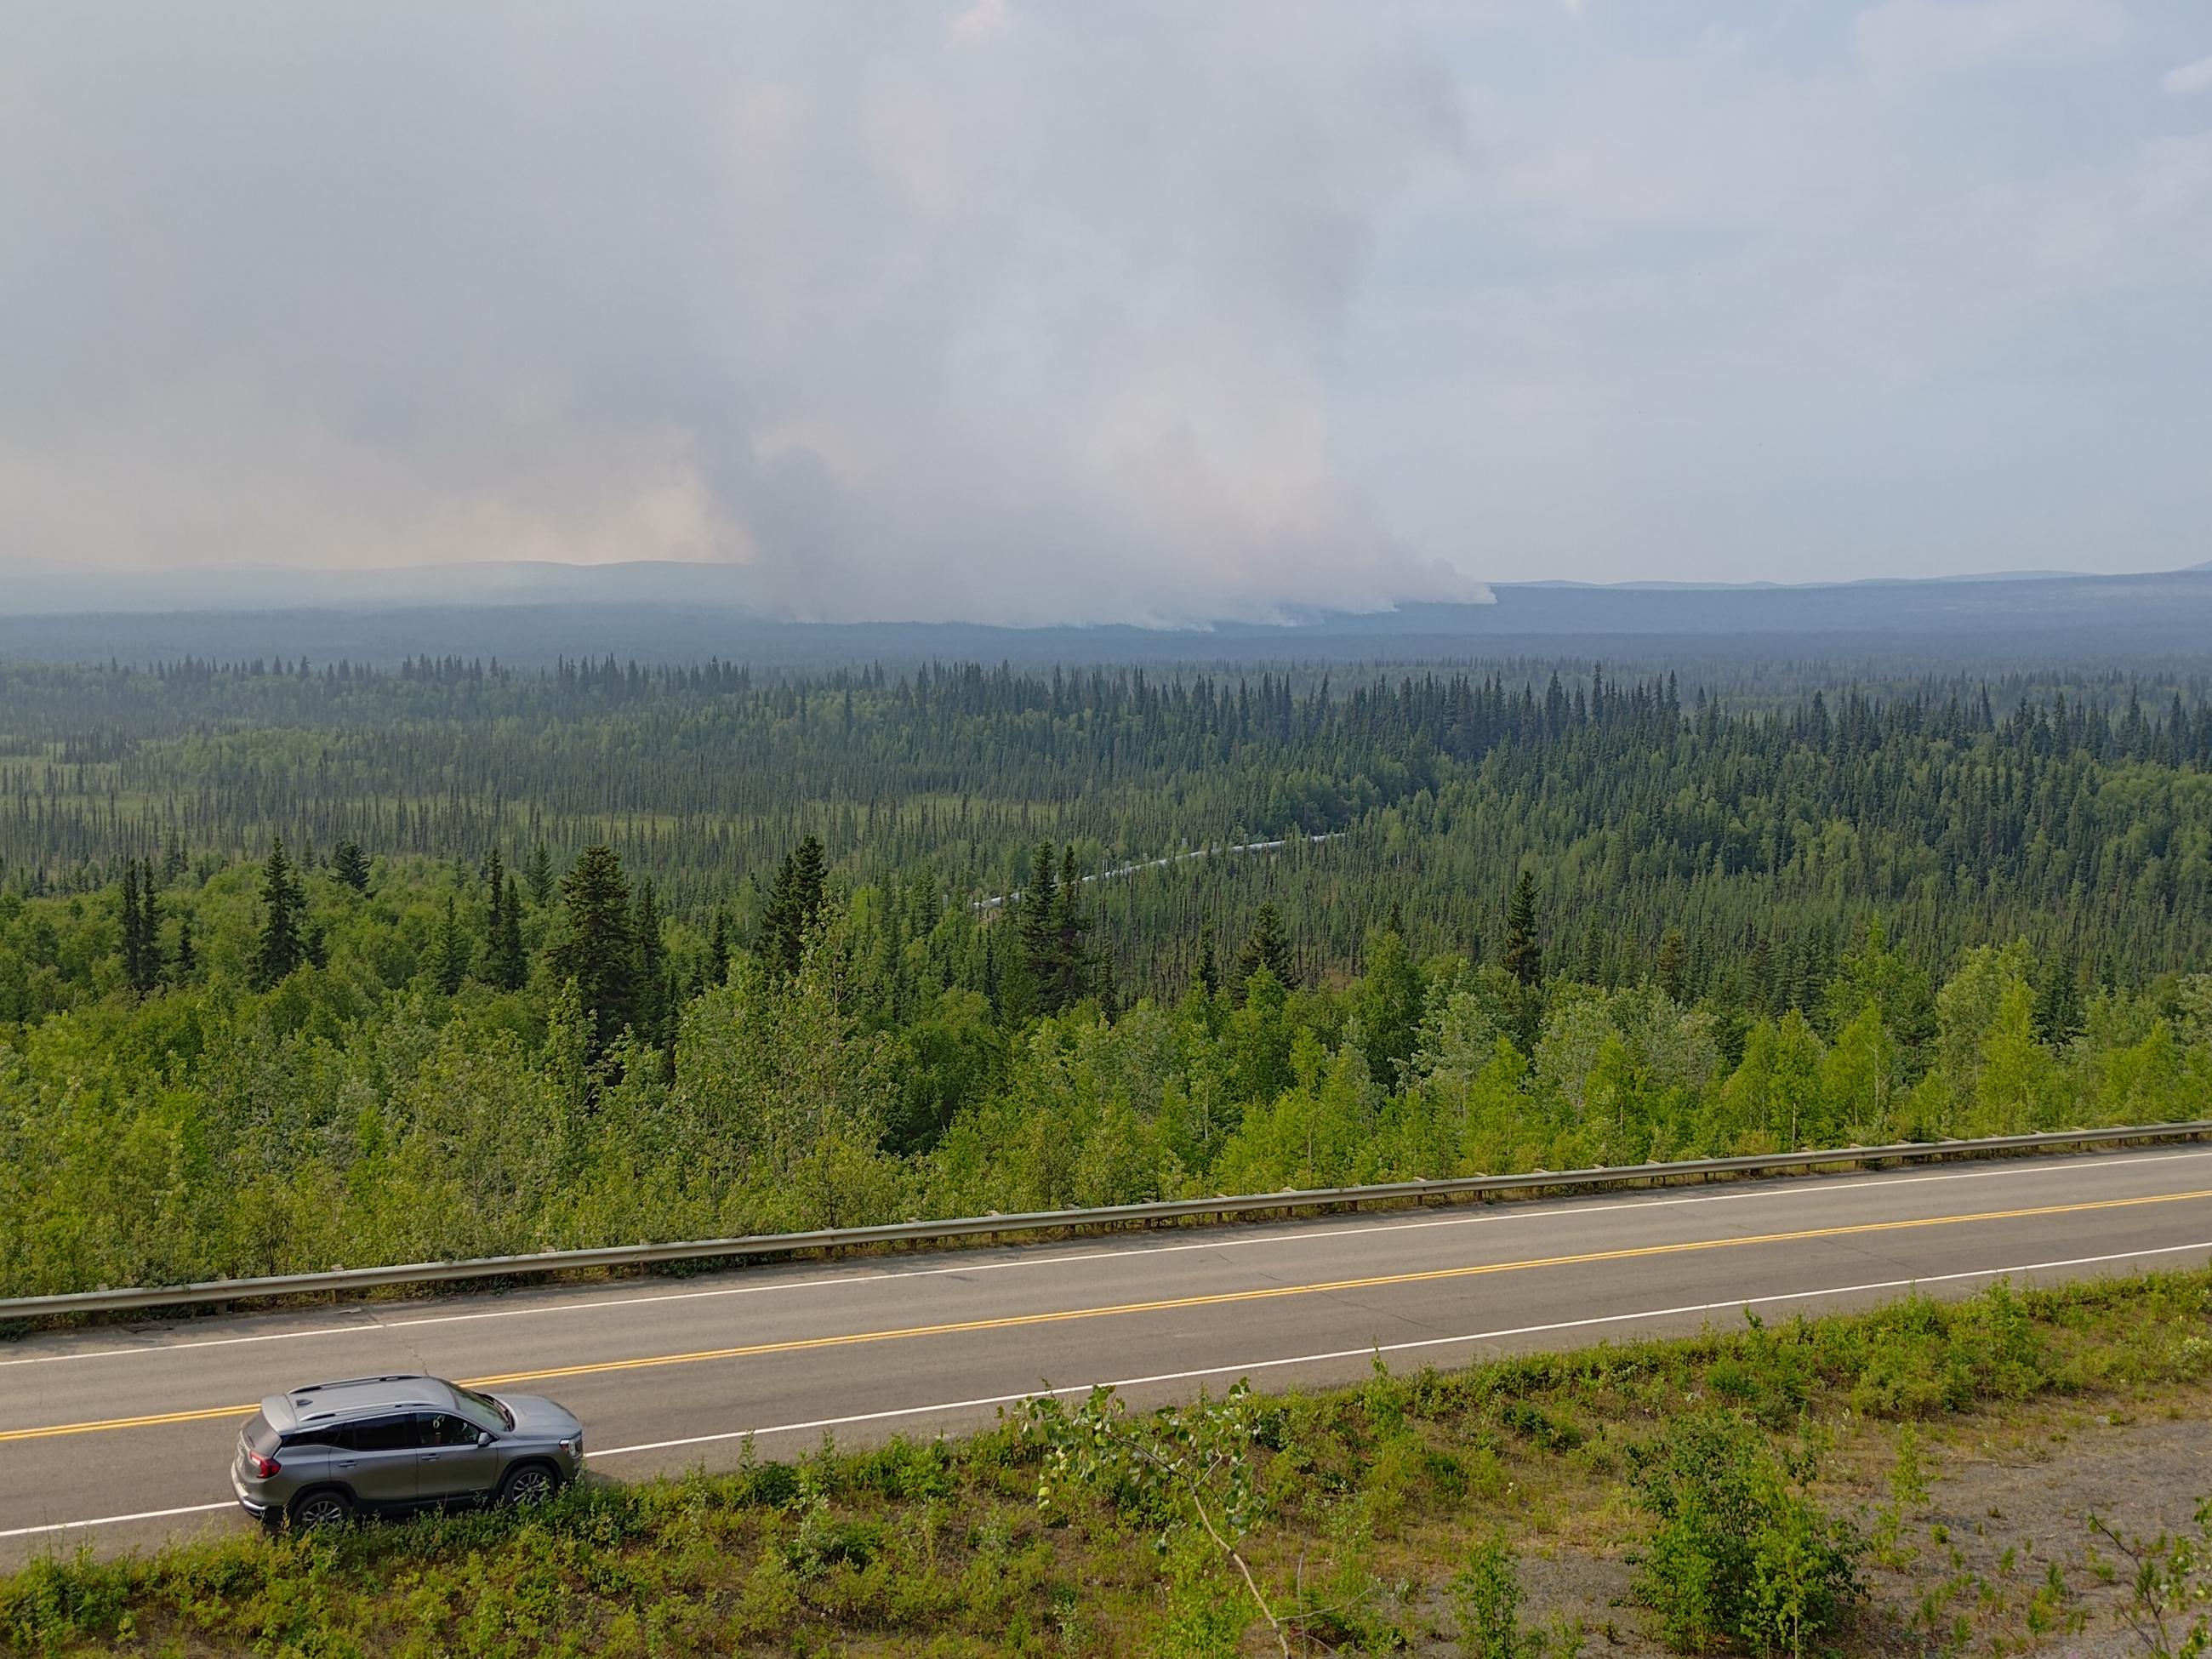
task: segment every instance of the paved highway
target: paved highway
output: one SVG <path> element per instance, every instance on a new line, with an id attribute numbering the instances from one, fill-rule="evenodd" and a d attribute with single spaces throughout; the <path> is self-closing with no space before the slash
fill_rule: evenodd
<path id="1" fill-rule="evenodd" d="M 1364 1376 L 1376 1349 L 1398 1368 L 1461 1364 L 1485 1354 L 1736 1324 L 1747 1304 L 1768 1317 L 1869 1305 L 1910 1291 L 1964 1296 L 2003 1273 L 2024 1283 L 2195 1264 L 2212 1257 L 2212 1150 L 2192 1147 L 1621 1194 L 1593 1198 L 1129 1235 L 1043 1246 L 949 1251 L 842 1264 L 744 1268 L 685 1281 L 641 1280 L 40 1334 L 0 1347 L 0 1561 L 53 1548 L 140 1547 L 190 1529 L 246 1525 L 229 1506 L 226 1469 L 240 1419 L 263 1395 L 310 1381 L 413 1370 L 561 1399 L 588 1425 L 592 1467 L 615 1478 L 736 1463 L 749 1433 L 769 1456 L 805 1450 L 828 1432 L 848 1443 L 988 1424 L 1000 1405 L 1042 1390 L 1115 1382 L 1134 1401 L 1187 1396 L 1248 1375 L 1260 1386 L 1322 1385 Z"/>

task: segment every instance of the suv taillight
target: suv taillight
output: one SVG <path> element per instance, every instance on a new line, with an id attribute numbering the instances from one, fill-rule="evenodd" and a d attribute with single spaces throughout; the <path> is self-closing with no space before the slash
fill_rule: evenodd
<path id="1" fill-rule="evenodd" d="M 281 1466 L 276 1459 L 255 1453 L 249 1450 L 246 1458 L 257 1480 L 269 1480 L 279 1472 Z"/>

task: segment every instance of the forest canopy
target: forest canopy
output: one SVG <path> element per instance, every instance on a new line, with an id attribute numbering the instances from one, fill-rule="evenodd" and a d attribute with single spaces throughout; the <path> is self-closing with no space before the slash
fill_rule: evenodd
<path id="1" fill-rule="evenodd" d="M 2200 1115 L 2212 1094 L 2212 714 L 2199 689 L 2094 678 L 1707 688 L 1550 665 L 1439 666 L 1340 684 L 1323 672 L 1020 673 L 969 665 L 757 680 L 742 669 L 568 665 L 542 676 L 449 661 L 387 673 L 301 663 L 0 672 L 0 1293 L 1345 1182 Z"/>

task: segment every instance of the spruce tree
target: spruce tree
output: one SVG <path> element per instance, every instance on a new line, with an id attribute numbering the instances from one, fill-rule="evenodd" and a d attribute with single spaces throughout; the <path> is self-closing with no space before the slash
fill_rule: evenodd
<path id="1" fill-rule="evenodd" d="M 1686 1003 L 1688 998 L 1688 973 L 1684 937 L 1680 928 L 1669 927 L 1662 937 L 1656 961 L 1656 979 L 1660 991 L 1676 1003 Z"/>
<path id="2" fill-rule="evenodd" d="M 573 979 L 592 1026 L 591 1051 L 594 1057 L 613 1043 L 634 1016 L 637 953 L 632 927 L 629 890 L 617 854 L 606 844 L 587 847 L 560 883 L 565 913 L 548 957 L 556 986 Z"/>
<path id="3" fill-rule="evenodd" d="M 333 853 L 332 873 L 338 881 L 361 893 L 368 893 L 370 879 L 369 860 L 358 842 L 349 838 L 339 842 Z"/>
<path id="4" fill-rule="evenodd" d="M 173 884 L 182 877 L 190 866 L 181 839 L 173 832 L 167 837 L 163 864 L 163 884 Z"/>
<path id="5" fill-rule="evenodd" d="M 1542 978 L 1541 948 L 1538 934 L 1534 884 L 1532 872 L 1522 871 L 1510 899 L 1503 968 L 1525 986 L 1534 987 Z"/>
<path id="6" fill-rule="evenodd" d="M 534 847 L 525 872 L 525 882 L 534 905 L 541 908 L 550 902 L 555 890 L 555 878 L 550 854 L 544 842 L 539 841 Z"/>
<path id="7" fill-rule="evenodd" d="M 719 986 L 727 983 L 731 957 L 727 914 L 724 906 L 718 902 L 712 914 L 706 971 L 708 983 Z"/>
<path id="8" fill-rule="evenodd" d="M 1028 1012 L 1048 1016 L 1060 1011 L 1063 983 L 1058 963 L 1061 919 L 1058 880 L 1052 844 L 1044 841 L 1033 848 L 1030 883 L 1018 899 L 1019 960 L 1030 1004 Z"/>
<path id="9" fill-rule="evenodd" d="M 674 998 L 661 928 L 661 917 L 654 883 L 647 877 L 638 886 L 632 927 L 637 953 L 634 1021 L 640 1036 L 657 1046 L 665 1046 L 671 1037 Z"/>
<path id="10" fill-rule="evenodd" d="M 1194 985 L 1202 996 L 1211 1000 L 1218 991 L 1219 977 L 1212 928 L 1208 927 L 1201 930 L 1197 962 L 1194 975 Z"/>
<path id="11" fill-rule="evenodd" d="M 471 952 L 469 941 L 458 918 L 456 896 L 449 891 L 446 899 L 444 916 L 434 937 L 429 959 L 434 981 L 444 996 L 457 995 L 465 981 Z"/>
<path id="12" fill-rule="evenodd" d="M 2052 1048 L 2062 1049 L 2081 1033 L 2082 1011 L 2078 978 L 2069 952 L 2056 947 L 2045 957 L 2035 979 L 2033 1020 L 2037 1040 Z"/>
<path id="13" fill-rule="evenodd" d="M 138 975 L 138 959 L 139 947 L 137 934 L 138 916 L 137 867 L 135 860 L 126 862 L 120 890 L 119 933 L 125 982 L 136 988 Z"/>
<path id="14" fill-rule="evenodd" d="M 493 983 L 504 992 L 523 989 L 528 981 L 529 961 L 521 928 L 522 896 L 514 874 L 505 875 L 498 922 L 491 946 Z"/>
<path id="15" fill-rule="evenodd" d="M 1753 1012 L 1767 1013 L 1774 999 L 1776 981 L 1774 954 L 1769 937 L 1751 931 L 1744 966 L 1743 1006 Z"/>
<path id="16" fill-rule="evenodd" d="M 1599 915 L 1595 908 L 1586 915 L 1577 975 L 1583 983 L 1595 987 L 1607 983 L 1606 941 Z"/>
<path id="17" fill-rule="evenodd" d="M 125 981 L 134 994 L 141 998 L 152 993 L 158 985 L 161 966 L 152 866 L 135 860 L 126 862 L 120 893 L 121 944 Z"/>
<path id="18" fill-rule="evenodd" d="M 502 992 L 520 989 L 526 980 L 527 966 L 520 929 L 520 894 L 514 877 L 506 871 L 501 855 L 495 846 L 487 855 L 483 874 L 489 894 L 481 972 L 486 981 Z"/>
<path id="19" fill-rule="evenodd" d="M 1231 975 L 1231 989 L 1240 1006 L 1244 1000 L 1251 977 L 1262 968 L 1266 968 L 1277 983 L 1287 988 L 1295 982 L 1291 955 L 1279 913 L 1272 902 L 1263 902 L 1255 915 L 1253 928 L 1239 954 Z"/>
<path id="20" fill-rule="evenodd" d="M 139 936 L 143 945 L 143 978 L 138 987 L 142 994 L 149 994 L 158 987 L 164 963 L 159 939 L 160 915 L 153 867 L 149 860 L 141 864 Z"/>
<path id="21" fill-rule="evenodd" d="M 197 969 L 197 953 L 191 915 L 186 913 L 179 916 L 177 945 L 172 965 L 173 981 L 180 985 L 188 982 Z"/>
<path id="22" fill-rule="evenodd" d="M 1082 908 L 1083 890 L 1072 845 L 1063 848 L 1054 921 L 1054 1000 L 1060 1010 L 1073 1006 L 1098 991 L 1097 963 L 1089 939 L 1093 923 Z"/>
<path id="23" fill-rule="evenodd" d="M 504 918 L 506 875 L 502 859 L 495 846 L 487 853 L 483 870 L 487 892 L 487 905 L 484 926 L 483 950 L 480 957 L 487 980 L 494 978 Z"/>
<path id="24" fill-rule="evenodd" d="M 819 921 L 824 902 L 826 861 L 822 842 L 810 832 L 781 865 L 763 914 L 762 954 L 767 963 L 787 979 L 797 976 L 808 939 Z"/>
<path id="25" fill-rule="evenodd" d="M 756 944 L 757 953 L 769 975 L 787 979 L 795 975 L 799 962 L 799 933 L 795 924 L 795 861 L 793 854 L 786 853 L 758 907 L 759 933 Z"/>
<path id="26" fill-rule="evenodd" d="M 267 990 L 285 978 L 307 961 L 307 951 L 301 931 L 306 897 L 280 837 L 272 837 L 270 851 L 264 861 L 261 896 L 263 919 L 252 967 L 252 981 L 257 988 Z"/>
<path id="27" fill-rule="evenodd" d="M 817 836 L 811 833 L 803 837 L 793 856 L 794 884 L 798 928 L 802 942 L 819 922 L 824 907 L 826 886 L 826 858 L 823 845 Z"/>

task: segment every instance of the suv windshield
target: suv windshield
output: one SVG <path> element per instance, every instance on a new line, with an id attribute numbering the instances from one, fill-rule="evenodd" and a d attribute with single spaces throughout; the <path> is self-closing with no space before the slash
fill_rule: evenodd
<path id="1" fill-rule="evenodd" d="M 452 1385 L 453 1393 L 462 1409 L 486 1426 L 499 1425 L 511 1431 L 515 1425 L 515 1420 L 511 1413 L 495 1398 L 456 1385 Z"/>

